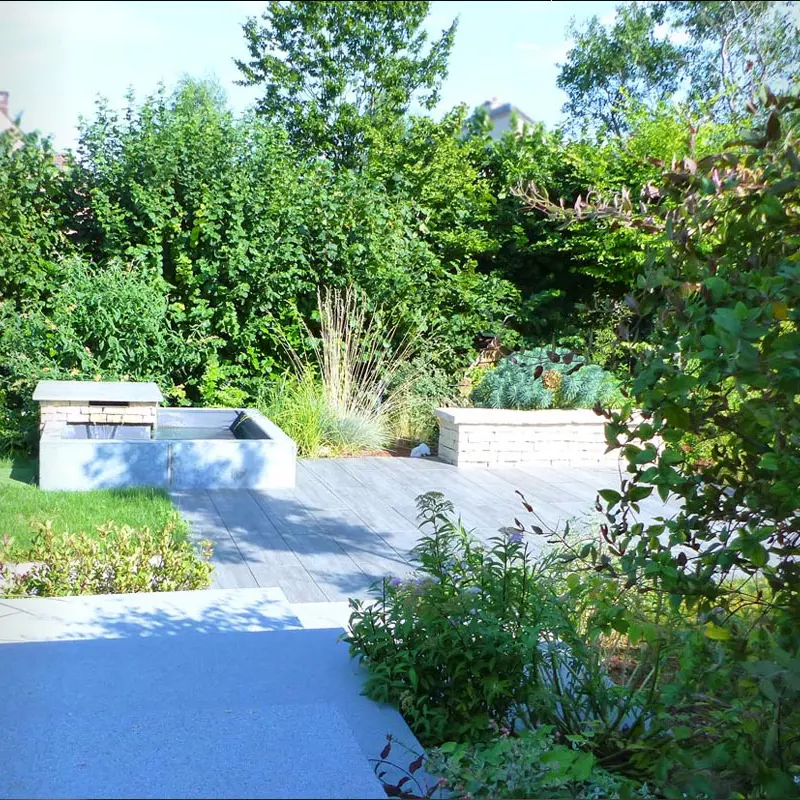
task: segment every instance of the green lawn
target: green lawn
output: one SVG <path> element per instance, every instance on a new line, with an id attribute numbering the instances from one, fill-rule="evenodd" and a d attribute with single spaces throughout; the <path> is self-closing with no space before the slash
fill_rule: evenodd
<path id="1" fill-rule="evenodd" d="M 141 529 L 145 527 L 155 530 L 161 527 L 175 511 L 166 493 L 150 489 L 100 490 L 85 492 L 41 491 L 35 484 L 36 462 L 17 457 L 12 459 L 0 458 L 0 536 L 7 534 L 14 539 L 14 547 L 24 553 L 32 537 L 32 523 L 52 520 L 55 531 L 92 532 L 97 526 L 109 521 Z M 186 529 L 181 525 L 179 535 L 185 535 Z"/>

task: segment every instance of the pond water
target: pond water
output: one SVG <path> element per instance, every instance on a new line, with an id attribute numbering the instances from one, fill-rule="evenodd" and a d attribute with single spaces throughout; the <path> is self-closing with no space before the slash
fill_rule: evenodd
<path id="1" fill-rule="evenodd" d="M 202 427 L 176 427 L 164 426 L 162 427 L 157 427 L 153 433 L 153 439 L 162 440 L 184 440 L 199 439 L 232 440 L 236 438 L 233 432 L 228 428 Z"/>

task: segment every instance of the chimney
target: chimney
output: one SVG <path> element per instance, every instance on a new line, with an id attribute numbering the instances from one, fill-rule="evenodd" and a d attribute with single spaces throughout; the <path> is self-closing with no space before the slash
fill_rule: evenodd
<path id="1" fill-rule="evenodd" d="M 4 114 L 8 117 L 8 111 L 9 91 L 0 91 L 0 113 Z"/>

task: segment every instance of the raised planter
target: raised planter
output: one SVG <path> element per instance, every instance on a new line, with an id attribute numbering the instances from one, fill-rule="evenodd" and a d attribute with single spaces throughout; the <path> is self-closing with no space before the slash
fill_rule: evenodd
<path id="1" fill-rule="evenodd" d="M 619 458 L 619 449 L 606 454 L 604 419 L 589 409 L 575 409 L 515 410 L 480 408 L 439 408 L 435 411 L 440 426 L 438 454 L 441 459 L 457 466 L 509 467 L 522 464 L 563 465 L 594 464 L 602 463 L 617 465 Z"/>

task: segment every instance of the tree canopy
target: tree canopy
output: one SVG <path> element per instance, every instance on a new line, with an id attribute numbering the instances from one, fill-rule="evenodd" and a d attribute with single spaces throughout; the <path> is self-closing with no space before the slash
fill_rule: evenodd
<path id="1" fill-rule="evenodd" d="M 430 2 L 270 2 L 259 20 L 251 17 L 243 26 L 250 59 L 236 61 L 246 85 L 263 87 L 264 93 L 257 105 L 259 112 L 287 129 L 292 143 L 307 150 L 310 155 L 324 155 L 340 165 L 358 165 L 375 129 L 384 129 L 399 123 L 415 99 L 423 108 L 430 109 L 437 103 L 440 84 L 444 76 L 457 25 L 456 21 L 432 43 L 422 26 L 429 12 Z"/>
<path id="2" fill-rule="evenodd" d="M 601 127 L 618 136 L 628 130 L 627 111 L 631 104 L 652 105 L 669 98 L 689 100 L 693 107 L 723 121 L 741 116 L 746 103 L 765 82 L 775 88 L 787 88 L 797 76 L 797 65 L 800 61 L 800 31 L 795 3 L 757 0 L 699 2 L 695 0 L 658 1 L 618 5 L 614 22 L 606 26 L 595 16 L 582 26 L 573 25 L 570 32 L 574 42 L 560 71 L 557 83 L 569 96 L 564 109 L 573 128 L 594 130 Z"/>

